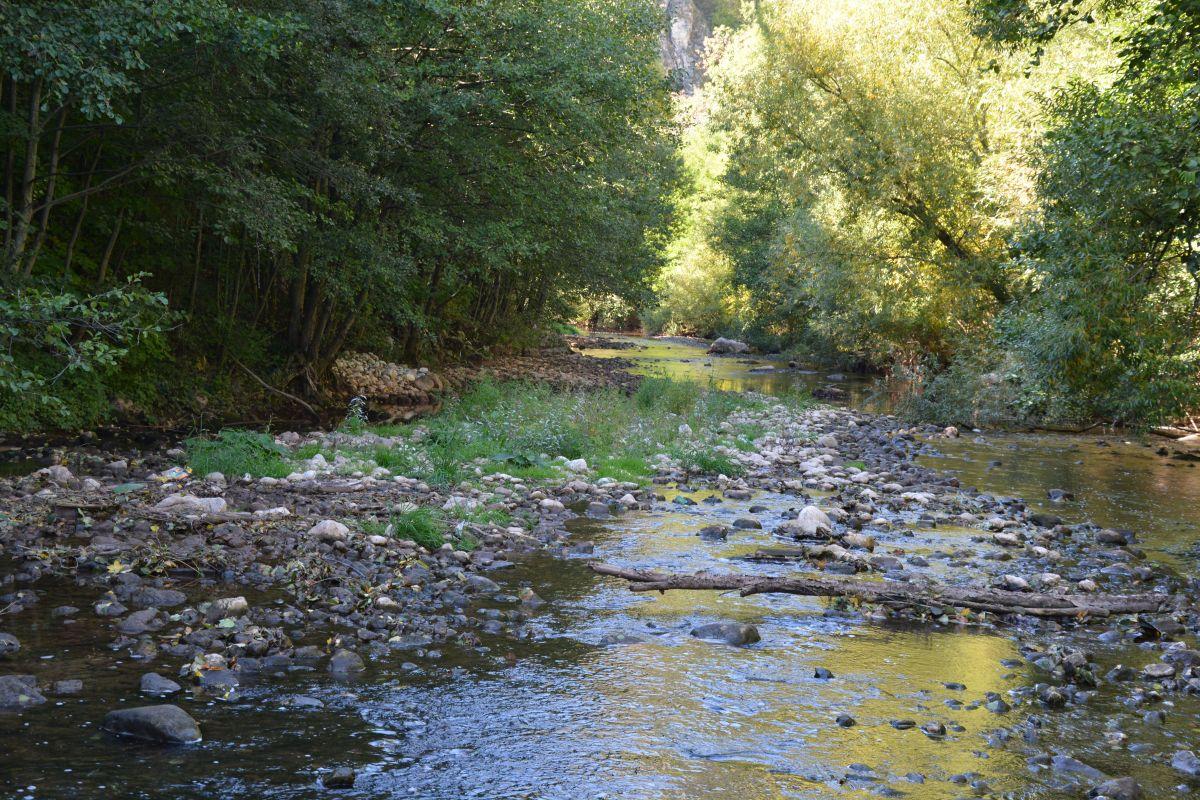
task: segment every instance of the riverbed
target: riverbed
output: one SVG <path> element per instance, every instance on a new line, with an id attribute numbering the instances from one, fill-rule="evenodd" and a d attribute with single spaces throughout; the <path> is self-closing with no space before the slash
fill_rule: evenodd
<path id="1" fill-rule="evenodd" d="M 112 659 L 102 621 L 83 619 L 65 628 L 50 608 L 73 600 L 69 583 L 55 587 L 55 598 L 5 624 L 36 655 L 41 679 L 87 677 L 83 693 L 53 700 L 58 708 L 0 717 L 0 789 L 16 797 L 211 797 L 567 798 L 812 798 L 1079 798 L 1106 776 L 1135 776 L 1152 797 L 1187 796 L 1195 789 L 1169 764 L 1171 752 L 1200 746 L 1200 702 L 1184 693 L 1130 704 L 1129 693 L 1105 682 L 1086 701 L 1050 711 L 1031 701 L 1030 688 L 1045 680 L 1022 647 L 1055 643 L 1090 650 L 1104 670 L 1120 663 L 1138 668 L 1157 659 L 1132 626 L 1129 636 L 1098 638 L 1099 627 L 1057 631 L 871 620 L 850 607 L 810 598 L 680 591 L 652 596 L 631 594 L 623 583 L 588 572 L 586 559 L 684 572 L 706 569 L 785 574 L 785 565 L 746 564 L 740 557 L 777 541 L 769 532 L 797 503 L 789 495 L 759 492 L 749 499 L 707 502 L 712 492 L 687 491 L 694 505 L 678 505 L 669 489 L 664 503 L 599 521 L 580 517 L 569 524 L 573 542 L 593 542 L 594 552 L 566 559 L 539 553 L 494 577 L 506 587 L 531 586 L 545 601 L 522 639 L 485 638 L 480 648 L 447 648 L 443 656 L 374 663 L 353 682 L 302 669 L 246 683 L 236 703 L 202 702 L 205 739 L 200 745 L 162 750 L 110 738 L 96 728 L 106 706 L 133 695 L 145 664 Z M 964 433 L 960 438 L 933 440 L 921 462 L 991 494 L 1020 496 L 1066 519 L 1134 530 L 1147 557 L 1183 574 L 1195 575 L 1200 474 L 1190 462 L 1158 455 L 1152 442 L 1095 436 Z M 646 341 L 644 350 L 613 350 L 646 372 L 711 382 L 723 389 L 780 392 L 794 386 L 843 385 L 852 406 L 882 408 L 867 381 L 753 359 L 713 358 L 686 344 Z M 971 545 L 972 529 L 906 522 L 905 558 Z M 716 620 L 748 621 L 762 634 L 759 643 L 739 648 L 690 636 L 694 626 Z M 723 542 L 700 539 L 697 530 L 750 515 L 763 529 L 738 529 Z M 321 776 L 340 764 L 358 772 L 353 789 L 322 789 Z M 928 736 L 918 727 L 931 721 L 945 726 L 944 736 Z M 1007 711 L 988 709 L 989 692 L 1006 699 Z M 1050 502 L 1048 489 L 1068 491 L 1074 499 Z"/>

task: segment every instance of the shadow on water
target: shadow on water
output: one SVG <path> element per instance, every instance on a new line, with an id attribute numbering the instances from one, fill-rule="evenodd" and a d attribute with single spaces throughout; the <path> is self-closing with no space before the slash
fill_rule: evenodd
<path id="1" fill-rule="evenodd" d="M 511 589 L 528 583 L 546 600 L 522 638 L 491 638 L 477 651 L 451 648 L 437 661 L 398 651 L 354 683 L 338 683 L 322 671 L 294 671 L 249 685 L 237 703 L 179 700 L 203 724 L 206 740 L 200 746 L 162 750 L 111 740 L 96 729 L 107 708 L 134 703 L 139 675 L 153 668 L 168 675 L 177 663 L 112 662 L 107 628 L 85 611 L 72 626 L 53 616 L 50 607 L 68 602 L 86 609 L 96 598 L 68 584 L 47 585 L 44 601 L 5 625 L 36 654 L 4 667 L 36 674 L 42 682 L 76 677 L 85 680 L 85 692 L 19 716 L 0 715 L 0 789 L 19 797 L 307 798 L 320 794 L 319 771 L 343 763 L 358 770 L 356 786 L 338 796 L 384 798 L 637 798 L 739 798 L 743 800 L 904 797 L 946 800 L 962 797 L 1079 799 L 1094 780 L 1028 767 L 1029 755 L 1065 752 L 1110 775 L 1134 774 L 1147 786 L 1170 787 L 1179 782 L 1164 759 L 1140 756 L 1138 745 L 1158 754 L 1196 745 L 1198 704 L 1194 697 L 1177 697 L 1163 721 L 1149 726 L 1116 686 L 1105 685 L 1085 704 L 1050 712 L 1020 699 L 1040 675 L 1020 657 L 1020 632 L 872 622 L 832 602 L 808 598 L 694 592 L 642 595 L 587 570 L 583 560 L 535 555 L 495 578 Z M 943 454 L 926 462 L 993 492 L 1043 498 L 1048 487 L 1074 491 L 1079 500 L 1052 507 L 1058 514 L 1140 529 L 1154 553 L 1183 561 L 1200 487 L 1194 469 L 1163 462 L 1139 445 L 1100 445 L 1082 438 L 1034 436 L 936 442 Z M 752 570 L 778 575 L 796 566 L 749 564 L 739 557 L 775 541 L 770 531 L 797 499 L 761 492 L 751 501 L 702 502 L 707 493 L 695 492 L 696 504 L 570 523 L 574 541 L 593 540 L 596 557 L 615 563 L 675 570 Z M 1138 667 L 1157 658 L 1134 644 L 1104 644 L 1093 629 L 1028 636 L 1043 646 L 1053 641 L 1089 648 L 1104 669 L 1118 662 Z M 770 389 L 810 377 L 751 374 L 735 359 L 704 364 L 702 354 L 678 367 L 736 388 Z M 940 526 L 885 541 L 905 557 L 959 544 L 973 531 Z M 746 648 L 699 640 L 689 633 L 697 625 L 725 619 L 755 624 L 763 640 Z M 751 504 L 764 529 L 735 530 L 725 542 L 697 538 L 699 528 L 748 515 Z M 621 351 L 655 372 L 679 357 L 647 351 Z M 943 722 L 948 734 L 939 740 L 892 722 Z M 988 692 L 1003 694 L 1014 708 L 998 715 L 981 705 Z M 308 711 L 283 706 L 298 693 L 317 698 L 325 707 Z M 1130 734 L 1125 745 L 1108 745 L 1104 734 L 1115 727 Z M 852 728 L 836 724 L 839 713 L 855 718 Z M 817 667 L 833 672 L 829 680 L 815 677 Z"/>

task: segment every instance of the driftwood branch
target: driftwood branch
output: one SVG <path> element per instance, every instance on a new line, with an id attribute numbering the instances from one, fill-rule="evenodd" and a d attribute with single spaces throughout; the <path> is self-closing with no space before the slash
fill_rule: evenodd
<path id="1" fill-rule="evenodd" d="M 236 358 L 232 358 L 233 362 L 265 389 L 273 393 L 277 394 L 302 406 L 310 412 L 314 418 L 319 422 L 321 418 L 319 413 L 309 404 L 300 398 L 292 394 L 272 386 L 261 378 Z"/>
<path id="2" fill-rule="evenodd" d="M 893 608 L 961 608 L 998 614 L 1019 614 L 1042 617 L 1075 618 L 1159 612 L 1168 610 L 1176 600 L 1173 596 L 1157 594 L 1117 595 L 1066 594 L 1062 595 L 1010 591 L 980 587 L 924 586 L 838 576 L 834 577 L 805 576 L 781 578 L 722 573 L 676 574 L 624 568 L 603 563 L 593 563 L 588 566 L 595 572 L 629 581 L 631 590 L 636 592 L 665 591 L 675 589 L 706 590 L 736 590 L 743 596 L 764 593 L 777 593 L 822 597 L 846 597 Z"/>

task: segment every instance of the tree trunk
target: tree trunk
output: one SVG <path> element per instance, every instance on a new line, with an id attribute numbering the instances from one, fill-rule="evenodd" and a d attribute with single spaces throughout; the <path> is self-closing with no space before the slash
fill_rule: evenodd
<path id="1" fill-rule="evenodd" d="M 803 576 L 784 578 L 718 573 L 674 574 L 623 568 L 602 563 L 593 563 L 588 566 L 597 573 L 627 580 L 633 592 L 680 590 L 737 590 L 743 596 L 761 593 L 778 593 L 824 597 L 846 597 L 893 608 L 918 608 L 943 613 L 944 609 L 964 608 L 981 612 L 1063 618 L 1104 617 L 1114 615 L 1163 612 L 1180 602 L 1180 598 L 1159 594 L 1124 595 L 1082 594 L 1056 595 L 973 587 L 928 586 L 840 577 Z"/>
<path id="2" fill-rule="evenodd" d="M 26 243 L 32 222 L 34 189 L 41 130 L 40 113 L 43 79 L 38 76 L 31 86 L 28 102 L 27 127 L 27 138 L 20 192 L 18 200 L 13 236 L 8 252 L 8 261 L 10 269 L 15 272 L 19 269 L 25 250 Z"/>
<path id="3" fill-rule="evenodd" d="M 109 264 L 121 230 L 126 211 L 123 207 L 118 215 L 116 222 L 107 244 L 100 264 L 96 284 L 99 286 L 103 285 L 107 277 Z"/>
<path id="4" fill-rule="evenodd" d="M 47 234 L 49 217 L 53 203 L 55 189 L 58 173 L 61 140 L 67 114 L 67 108 L 65 104 L 60 111 L 51 144 L 49 163 L 49 174 L 39 217 L 37 233 L 33 244 L 25 258 L 22 274 L 26 278 L 30 276 Z"/>
<path id="5" fill-rule="evenodd" d="M 201 268 L 201 261 L 203 246 L 204 220 L 205 208 L 201 206 L 198 217 L 198 222 L 194 254 L 193 274 L 188 309 L 189 316 L 194 312 Z"/>
<path id="6" fill-rule="evenodd" d="M 80 209 L 67 248 L 64 261 L 63 272 L 64 277 L 69 276 L 73 257 L 86 215 L 90 199 L 90 194 L 86 193 L 91 187 L 103 148 L 103 142 L 97 148 L 85 180 L 84 191 Z"/>

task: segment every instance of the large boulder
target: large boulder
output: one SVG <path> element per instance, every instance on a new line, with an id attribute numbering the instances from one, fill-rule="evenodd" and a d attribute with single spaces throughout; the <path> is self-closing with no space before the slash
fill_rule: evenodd
<path id="1" fill-rule="evenodd" d="M 115 710 L 108 712 L 100 728 L 110 734 L 165 744 L 189 744 L 201 741 L 201 733 L 197 722 L 181 708 L 174 705 L 166 704 Z"/>
<path id="2" fill-rule="evenodd" d="M 713 341 L 707 352 L 711 354 L 743 354 L 749 351 L 749 346 L 743 342 L 722 337 Z"/>

